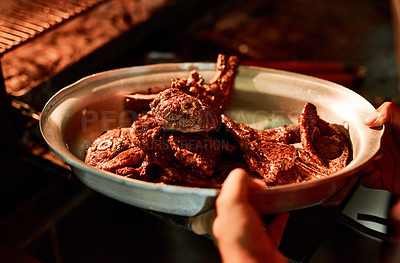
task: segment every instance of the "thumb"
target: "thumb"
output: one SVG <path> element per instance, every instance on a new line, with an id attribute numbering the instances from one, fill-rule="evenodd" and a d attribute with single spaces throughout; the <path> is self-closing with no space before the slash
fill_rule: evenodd
<path id="1" fill-rule="evenodd" d="M 375 111 L 369 114 L 364 120 L 364 122 L 367 126 L 372 127 L 377 127 L 382 125 L 385 123 L 389 123 L 395 130 L 400 131 L 400 107 L 395 104 L 391 102 L 385 102 Z"/>

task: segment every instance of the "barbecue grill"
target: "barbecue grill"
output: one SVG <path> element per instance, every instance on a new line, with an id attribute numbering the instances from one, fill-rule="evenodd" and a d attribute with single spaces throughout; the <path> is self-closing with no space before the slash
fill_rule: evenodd
<path id="1" fill-rule="evenodd" d="M 12 49 L 26 42 L 69 19 L 90 9 L 106 0 L 86 0 L 78 1 L 72 0 L 54 1 L 41 1 L 18 0 L 14 1 L 4 1 L 0 3 L 0 17 L 1 21 L 0 30 L 0 54 L 3 54 Z"/>
<path id="2" fill-rule="evenodd" d="M 14 54 L 9 52 L 15 49 L 47 32 L 61 23 L 87 11 L 104 1 L 100 0 L 96 1 L 87 0 L 77 1 L 38 1 L 17 0 L 13 1 L 0 1 L 0 63 L 3 63 L 3 57 L 9 54 L 10 60 L 14 60 Z M 4 65 L 0 64 L 0 98 L 2 110 L 4 114 L 2 114 L 1 120 L 5 128 L 2 132 L 3 137 L 10 138 L 1 145 L 8 149 L 16 149 L 18 144 L 15 132 L 25 129 L 27 124 L 29 127 L 34 121 L 39 119 L 40 112 L 36 110 L 28 104 L 14 97 L 8 96 L 13 92 L 6 88 L 6 83 L 3 72 Z M 17 127 L 20 123 L 15 119 L 20 120 L 19 112 L 29 118 L 22 120 L 24 127 Z M 10 106 L 13 106 L 18 112 L 16 116 Z M 30 87 L 26 87 L 26 91 Z"/>
<path id="3" fill-rule="evenodd" d="M 29 123 L 29 119 L 38 120 L 40 112 L 35 109 L 28 104 L 16 98 L 8 98 L 6 93 L 16 93 L 6 87 L 6 83 L 3 72 L 4 65 L 1 64 L 3 61 L 3 56 L 7 54 L 11 51 L 36 38 L 65 21 L 85 12 L 105 1 L 101 0 L 93 1 L 89 0 L 75 1 L 71 0 L 61 1 L 40 1 L 16 0 L 14 1 L 1 1 L 0 5 L 0 99 L 4 113 L 1 119 L 7 129 L 3 132 L 5 137 L 9 137 L 14 142 L 8 143 L 2 143 L 9 148 L 15 149 L 17 143 L 13 134 L 16 128 L 11 116 L 11 109 L 7 106 L 11 105 L 21 113 L 27 116 Z M 38 83 L 34 83 L 30 86 L 26 86 L 21 92 L 24 93 Z M 14 54 L 10 54 L 9 60 L 14 60 Z M 47 76 L 43 76 L 42 81 Z M 11 133 L 8 129 L 12 129 Z M 16 69 L 10 68 L 15 71 Z"/>

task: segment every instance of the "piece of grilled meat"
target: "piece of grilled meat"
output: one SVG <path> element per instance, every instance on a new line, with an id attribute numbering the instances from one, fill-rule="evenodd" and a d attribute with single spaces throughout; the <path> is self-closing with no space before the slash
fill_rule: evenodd
<path id="1" fill-rule="evenodd" d="M 302 162 L 308 167 L 310 174 L 316 174 L 328 175 L 343 169 L 348 164 L 350 157 L 350 151 L 349 144 L 347 140 L 339 129 L 333 125 L 323 120 L 318 116 L 316 106 L 308 102 L 304 107 L 299 119 L 300 133 L 301 141 L 304 151 L 299 151 L 299 156 Z"/>
<path id="2" fill-rule="evenodd" d="M 297 149 L 292 145 L 280 143 L 275 141 L 275 137 L 271 138 L 267 132 L 259 132 L 244 124 L 231 120 L 226 115 L 221 115 L 222 122 L 226 125 L 227 131 L 238 144 L 239 147 L 250 170 L 257 172 L 266 183 L 270 183 L 276 180 L 279 173 L 290 170 L 294 165 L 297 155 Z"/>
<path id="3" fill-rule="evenodd" d="M 339 129 L 333 125 L 323 120 L 318 116 L 316 108 L 313 104 L 307 103 L 304 107 L 299 119 L 299 125 L 283 126 L 264 131 L 257 131 L 244 124 L 236 122 L 223 115 L 221 117 L 222 122 L 226 125 L 227 131 L 237 143 L 250 170 L 258 173 L 268 185 L 274 185 L 307 180 L 323 177 L 343 169 L 347 165 L 350 158 L 349 145 L 347 140 Z M 297 149 L 291 144 L 301 142 L 303 149 Z"/>
<path id="4" fill-rule="evenodd" d="M 209 105 L 215 113 L 220 114 L 223 112 L 229 99 L 229 96 L 232 90 L 235 77 L 238 69 L 239 61 L 236 56 L 232 56 L 228 57 L 227 55 L 220 54 L 217 59 L 216 68 L 216 73 L 207 85 L 200 74 L 195 70 L 191 71 L 189 77 L 180 79 L 178 78 L 172 80 L 171 87 L 180 89 L 186 93 L 200 99 L 205 104 Z"/>
<path id="5" fill-rule="evenodd" d="M 148 180 L 148 175 L 144 171 L 144 167 L 143 162 L 146 157 L 145 154 L 140 147 L 131 140 L 130 133 L 130 128 L 118 128 L 106 132 L 97 138 L 88 149 L 85 158 L 85 163 L 97 168 L 124 176 L 143 179 L 144 180 Z"/>
<path id="6" fill-rule="evenodd" d="M 212 109 L 207 105 L 203 103 L 198 99 L 185 93 L 179 89 L 175 88 L 170 88 L 161 92 L 160 92 L 156 98 L 150 103 L 151 113 L 155 118 L 156 122 L 165 130 L 172 131 L 176 131 L 185 133 L 196 132 L 207 132 L 215 130 L 219 123 L 219 119 Z"/>

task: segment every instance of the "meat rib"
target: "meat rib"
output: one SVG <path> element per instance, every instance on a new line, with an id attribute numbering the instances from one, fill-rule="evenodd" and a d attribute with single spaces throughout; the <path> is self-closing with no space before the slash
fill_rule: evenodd
<path id="1" fill-rule="evenodd" d="M 211 107 L 215 113 L 220 114 L 223 112 L 229 99 L 229 96 L 233 88 L 234 80 L 238 69 L 239 61 L 236 56 L 228 56 L 221 54 L 217 57 L 216 69 L 216 73 L 209 83 L 210 84 L 205 84 L 201 75 L 195 70 L 191 71 L 189 77 L 181 79 L 177 78 L 172 80 L 171 87 L 180 89 L 186 93 L 195 97 Z"/>
<path id="2" fill-rule="evenodd" d="M 316 106 L 308 102 L 304 107 L 299 119 L 300 133 L 301 142 L 304 150 L 299 156 L 303 163 L 310 167 L 315 171 L 324 175 L 328 175 L 343 169 L 348 163 L 350 156 L 350 151 L 348 142 L 341 131 L 333 125 L 323 120 L 318 116 Z"/>
<path id="3" fill-rule="evenodd" d="M 243 152 L 244 158 L 250 170 L 258 173 L 263 178 L 266 183 L 270 183 L 276 180 L 277 176 L 281 172 L 290 170 L 294 165 L 297 154 L 297 149 L 292 145 L 284 144 L 276 142 L 270 140 L 266 133 L 259 132 L 244 124 L 236 122 L 221 114 L 221 120 L 226 126 L 228 132 L 238 144 L 241 151 Z"/>

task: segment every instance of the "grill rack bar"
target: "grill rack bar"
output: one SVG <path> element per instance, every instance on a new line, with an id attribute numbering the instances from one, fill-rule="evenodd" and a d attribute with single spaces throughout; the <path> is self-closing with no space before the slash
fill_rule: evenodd
<path id="1" fill-rule="evenodd" d="M 108 1 L 109 0 L 9 0 L 7 1 L 0 1 L 0 55 L 1 55 L 27 41 L 37 36 L 71 18 L 86 11 L 100 3 Z"/>

